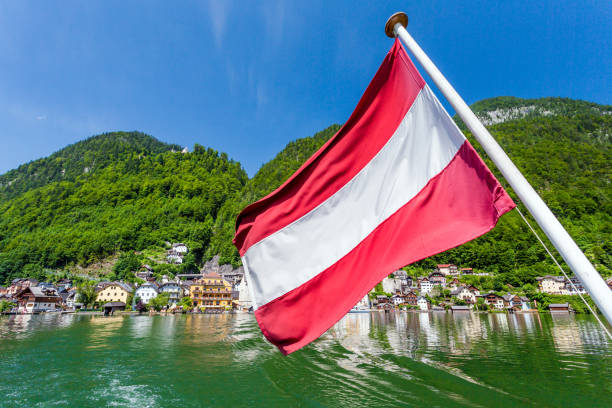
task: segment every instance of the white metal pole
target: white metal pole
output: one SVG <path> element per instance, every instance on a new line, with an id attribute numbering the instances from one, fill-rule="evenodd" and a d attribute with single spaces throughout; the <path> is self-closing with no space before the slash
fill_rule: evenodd
<path id="1" fill-rule="evenodd" d="M 511 186 L 574 273 L 580 280 L 609 323 L 612 324 L 612 292 L 603 279 L 537 193 L 528 182 L 485 127 L 425 53 L 406 30 L 408 19 L 404 13 L 396 13 L 387 22 L 386 33 L 391 37 L 398 36 L 423 67 L 445 97 L 449 102 Z"/>

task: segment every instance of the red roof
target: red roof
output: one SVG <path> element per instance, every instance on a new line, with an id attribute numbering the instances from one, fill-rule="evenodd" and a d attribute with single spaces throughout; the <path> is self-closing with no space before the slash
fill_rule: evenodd
<path id="1" fill-rule="evenodd" d="M 440 269 L 440 267 L 448 267 L 452 265 L 450 264 L 439 264 L 437 265 Z"/>

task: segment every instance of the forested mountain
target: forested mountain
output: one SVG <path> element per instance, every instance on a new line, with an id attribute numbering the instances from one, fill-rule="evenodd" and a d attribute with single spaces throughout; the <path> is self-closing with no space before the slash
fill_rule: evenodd
<path id="1" fill-rule="evenodd" d="M 242 189 L 248 178 L 240 164 L 228 159 L 226 154 L 196 145 L 193 154 L 168 151 L 171 147 L 145 135 L 118 133 L 92 138 L 71 151 L 72 167 L 76 169 L 84 156 L 109 160 L 101 168 L 86 177 L 76 176 L 72 180 L 52 181 L 0 203 L 0 281 L 44 268 L 62 268 L 75 263 L 86 264 L 123 251 L 141 250 L 151 247 L 163 248 L 166 241 L 187 241 L 191 248 L 190 263 L 198 263 L 208 245 L 218 210 L 228 197 Z M 38 165 L 43 174 L 51 174 L 46 166 Z M 87 147 L 90 141 L 95 141 L 94 151 Z M 42 159 L 51 164 L 52 169 L 57 165 L 49 159 Z"/>
<path id="2" fill-rule="evenodd" d="M 165 144 L 141 133 L 116 133 L 97 136 L 68 147 L 47 158 L 27 164 L 0 177 L 0 282 L 44 267 L 60 269 L 75 263 L 86 264 L 118 253 L 164 248 L 164 241 L 186 241 L 193 250 L 186 265 L 195 267 L 201 260 L 220 254 L 222 263 L 240 264 L 240 260 L 232 242 L 235 218 L 242 208 L 274 190 L 339 129 L 337 124 L 315 135 L 291 142 L 271 161 L 263 165 L 253 178 L 248 179 L 240 164 L 213 150 L 196 145 L 193 153 L 179 153 L 180 147 Z M 500 97 L 477 102 L 473 107 L 479 117 L 491 120 L 489 128 L 498 141 L 559 218 L 602 274 L 612 275 L 612 249 L 611 245 L 612 211 L 610 178 L 612 107 L 559 98 L 527 99 Z M 465 245 L 416 263 L 408 269 L 425 271 L 438 263 L 454 263 L 494 273 L 500 281 L 516 286 L 534 282 L 534 276 L 556 272 L 552 263 L 514 210 L 503 217 L 493 231 Z M 503 184 L 508 186 L 467 131 L 468 137 Z"/>
<path id="3" fill-rule="evenodd" d="M 181 150 L 181 146 L 166 144 L 141 132 L 114 132 L 94 136 L 66 147 L 48 157 L 32 161 L 23 165 L 0 176 L 0 202 L 4 201 L 32 189 L 46 185 L 53 182 L 64 181 L 74 181 L 78 178 L 88 177 L 116 162 L 129 159 L 134 156 L 150 155 L 172 150 Z"/>
<path id="4" fill-rule="evenodd" d="M 519 116 L 507 115 L 489 128 L 498 141 L 562 222 L 595 265 L 598 270 L 606 276 L 612 274 L 612 246 L 610 242 L 612 223 L 612 189 L 610 185 L 610 163 L 612 159 L 610 136 L 612 129 L 612 107 L 586 102 L 560 98 L 524 99 L 509 97 L 500 97 L 480 101 L 472 106 L 479 116 L 501 118 L 503 112 L 524 112 Z M 534 281 L 535 276 L 548 273 L 557 273 L 551 261 L 515 211 L 503 217 L 493 231 L 467 244 L 415 264 L 413 268 L 425 270 L 434 267 L 436 263 L 454 263 L 496 273 L 502 280 L 515 286 Z M 221 210 L 215 226 L 216 233 L 212 240 L 211 253 L 221 253 L 223 261 L 239 263 L 237 254 L 231 243 L 236 215 L 247 204 L 266 195 L 280 185 L 287 178 L 339 128 L 335 125 L 311 138 L 304 138 L 291 143 L 251 179 L 237 198 L 226 203 Z M 457 120 L 488 165 L 518 203 L 518 199 L 461 122 Z"/>

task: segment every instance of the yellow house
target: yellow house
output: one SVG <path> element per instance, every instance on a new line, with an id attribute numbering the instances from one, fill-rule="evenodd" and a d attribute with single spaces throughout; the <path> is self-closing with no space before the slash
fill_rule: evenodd
<path id="1" fill-rule="evenodd" d="M 199 307 L 203 309 L 215 309 L 222 310 L 232 308 L 232 285 L 215 272 L 212 272 L 195 281 L 190 287 L 190 295 L 194 307 Z"/>
<path id="2" fill-rule="evenodd" d="M 128 285 L 124 283 L 120 282 L 113 282 L 105 284 L 102 288 L 97 291 L 96 297 L 96 301 L 101 303 L 104 302 L 120 302 L 127 303 L 128 297 L 132 293 L 133 289 Z"/>

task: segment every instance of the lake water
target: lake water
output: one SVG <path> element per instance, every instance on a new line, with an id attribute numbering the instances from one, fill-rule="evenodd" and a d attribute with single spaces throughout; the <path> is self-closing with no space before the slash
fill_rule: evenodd
<path id="1" fill-rule="evenodd" d="M 0 406 L 70 407 L 235 407 L 239 406 L 260 407 L 355 407 L 436 406 L 506 407 L 525 406 L 552 407 L 612 407 L 612 345 L 591 316 L 519 314 L 429 314 L 398 312 L 388 314 L 375 312 L 368 314 L 350 314 L 310 346 L 285 358 L 264 340 L 251 314 L 153 316 L 21 315 L 0 318 Z"/>

